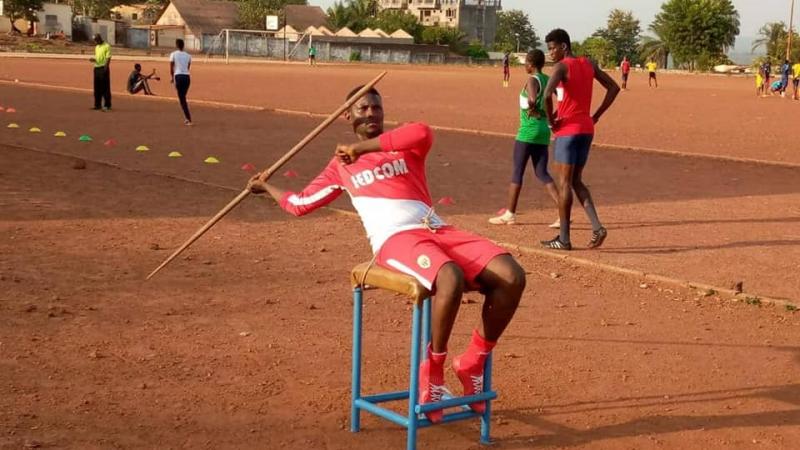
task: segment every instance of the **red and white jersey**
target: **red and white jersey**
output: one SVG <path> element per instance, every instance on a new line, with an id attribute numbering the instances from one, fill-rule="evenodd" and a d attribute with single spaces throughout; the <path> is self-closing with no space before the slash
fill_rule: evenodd
<path id="1" fill-rule="evenodd" d="M 343 165 L 334 157 L 322 172 L 300 193 L 288 192 L 280 199 L 280 207 L 297 217 L 307 214 L 334 201 L 344 190 L 350 195 L 352 203 L 361 218 L 374 253 L 378 251 L 387 239 L 398 232 L 413 229 L 425 228 L 424 220 L 435 228 L 446 224 L 432 210 L 432 203 L 426 180 L 425 161 L 433 142 L 432 130 L 424 123 L 411 123 L 380 135 L 381 151 L 363 155 L 352 165 Z"/>

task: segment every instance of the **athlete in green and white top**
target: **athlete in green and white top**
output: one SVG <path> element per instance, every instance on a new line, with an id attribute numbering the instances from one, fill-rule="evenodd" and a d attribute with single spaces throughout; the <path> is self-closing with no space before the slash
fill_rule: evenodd
<path id="1" fill-rule="evenodd" d="M 548 84 L 549 77 L 540 71 L 537 71 L 530 76 L 528 81 L 520 94 L 520 126 L 517 135 L 516 140 L 522 142 L 533 144 L 549 145 L 551 133 L 548 124 L 544 107 L 543 96 L 544 87 Z M 531 95 L 535 95 L 534 101 L 530 101 Z"/>
<path id="2" fill-rule="evenodd" d="M 516 211 L 518 201 L 528 160 L 531 160 L 536 176 L 544 185 L 556 205 L 558 204 L 559 191 L 548 171 L 548 148 L 551 134 L 545 110 L 545 102 L 543 97 L 544 89 L 550 78 L 541 71 L 545 61 L 544 53 L 539 50 L 533 50 L 527 54 L 525 67 L 529 76 L 520 94 L 519 100 L 520 114 L 520 124 L 513 151 L 513 171 L 509 192 L 507 209 L 499 215 L 491 218 L 489 222 L 497 225 L 506 224 L 510 225 L 515 223 Z M 556 221 L 550 227 L 558 228 L 560 224 Z"/>

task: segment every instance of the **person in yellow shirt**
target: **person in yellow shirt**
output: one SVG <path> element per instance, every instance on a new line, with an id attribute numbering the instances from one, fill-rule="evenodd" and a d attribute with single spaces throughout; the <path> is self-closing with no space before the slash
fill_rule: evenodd
<path id="1" fill-rule="evenodd" d="M 796 100 L 800 99 L 798 96 L 798 88 L 800 85 L 800 62 L 796 62 L 792 67 L 793 85 L 793 99 Z"/>
<path id="2" fill-rule="evenodd" d="M 103 111 L 110 111 L 111 107 L 110 67 L 111 57 L 111 48 L 109 44 L 105 42 L 100 34 L 94 35 L 95 49 L 95 56 L 89 60 L 94 64 L 94 81 L 93 85 L 94 95 L 94 110 L 101 110 L 101 105 Z"/>
<path id="3" fill-rule="evenodd" d="M 652 59 L 645 64 L 649 74 L 648 83 L 649 87 L 653 87 L 653 82 L 655 82 L 655 87 L 658 88 L 658 83 L 656 75 L 657 65 Z"/>
<path id="4" fill-rule="evenodd" d="M 756 93 L 757 97 L 761 96 L 763 94 L 764 90 L 764 79 L 761 73 L 760 72 L 756 74 L 755 82 L 756 80 L 756 89 L 757 87 Z"/>

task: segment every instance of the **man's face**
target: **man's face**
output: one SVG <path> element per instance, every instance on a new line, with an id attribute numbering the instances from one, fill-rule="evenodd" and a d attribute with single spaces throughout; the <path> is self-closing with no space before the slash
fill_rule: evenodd
<path id="1" fill-rule="evenodd" d="M 352 124 L 354 133 L 360 137 L 366 139 L 371 139 L 377 137 L 383 133 L 384 119 L 384 114 L 381 97 L 373 94 L 367 94 L 354 104 L 346 115 L 346 117 Z"/>
<path id="2" fill-rule="evenodd" d="M 547 46 L 549 55 L 552 61 L 557 62 L 561 61 L 565 57 L 566 51 L 566 44 L 559 43 L 551 41 L 552 42 L 547 42 Z"/>

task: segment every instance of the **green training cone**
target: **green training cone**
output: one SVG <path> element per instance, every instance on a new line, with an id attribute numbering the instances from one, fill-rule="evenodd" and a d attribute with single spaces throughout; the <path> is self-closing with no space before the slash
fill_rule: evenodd
<path id="1" fill-rule="evenodd" d="M 91 142 L 92 140 L 92 138 L 88 135 L 82 135 L 79 137 L 79 141 L 84 142 Z"/>

